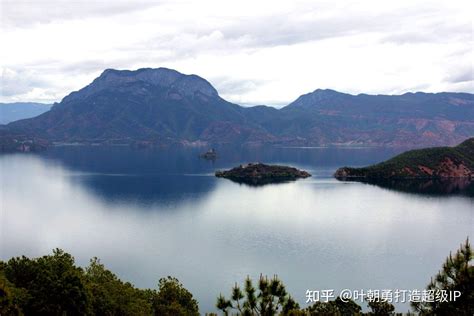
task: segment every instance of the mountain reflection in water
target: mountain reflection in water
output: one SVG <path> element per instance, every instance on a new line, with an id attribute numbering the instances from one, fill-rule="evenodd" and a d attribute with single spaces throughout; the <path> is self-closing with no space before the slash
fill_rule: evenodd
<path id="1" fill-rule="evenodd" d="M 471 197 L 474 197 L 474 180 L 467 178 L 450 178 L 428 179 L 351 179 L 347 178 L 342 181 L 359 182 L 374 185 L 387 189 L 406 193 L 426 195 L 437 196 L 444 196 L 459 195 Z"/>
<path id="2" fill-rule="evenodd" d="M 217 148 L 218 158 L 213 162 L 198 158 L 203 148 L 136 150 L 124 147 L 56 147 L 38 155 L 0 155 L 1 204 L 0 219 L 0 261 L 23 255 L 34 257 L 49 253 L 58 246 L 74 255 L 78 264 L 84 267 L 95 255 L 122 279 L 142 288 L 155 288 L 159 278 L 169 275 L 177 277 L 197 298 L 202 313 L 215 311 L 215 298 L 248 275 L 255 279 L 261 274 L 278 275 L 301 306 L 305 307 L 305 294 L 307 289 L 403 289 L 424 289 L 431 276 L 436 273 L 448 253 L 456 249 L 465 238 L 474 235 L 474 199 L 456 192 L 472 192 L 472 185 L 461 183 L 441 187 L 455 193 L 436 196 L 414 193 L 432 191 L 436 184 L 407 182 L 397 187 L 338 181 L 331 176 L 340 165 L 364 166 L 382 161 L 394 155 L 394 151 L 377 149 L 305 148 Z M 214 177 L 215 170 L 227 169 L 243 163 L 257 161 L 273 164 L 289 165 L 309 172 L 314 176 L 293 182 L 253 187 Z M 397 304 L 397 311 L 408 311 L 408 304 Z"/>

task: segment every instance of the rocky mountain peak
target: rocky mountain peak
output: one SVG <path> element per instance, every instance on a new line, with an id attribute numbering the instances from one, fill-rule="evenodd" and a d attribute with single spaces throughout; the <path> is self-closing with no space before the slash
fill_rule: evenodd
<path id="1" fill-rule="evenodd" d="M 106 89 L 119 89 L 129 84 L 142 82 L 150 85 L 168 89 L 172 89 L 183 95 L 193 97 L 196 93 L 200 93 L 209 97 L 214 97 L 218 96 L 217 90 L 206 80 L 196 75 L 186 75 L 172 69 L 164 68 L 144 68 L 133 71 L 127 70 L 107 69 L 97 78 L 90 84 L 84 88 L 67 96 L 63 101 L 67 102 L 92 95 Z"/>

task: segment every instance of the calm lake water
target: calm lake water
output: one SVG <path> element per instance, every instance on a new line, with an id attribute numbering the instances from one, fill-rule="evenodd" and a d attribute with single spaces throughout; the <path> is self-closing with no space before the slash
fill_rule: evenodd
<path id="1" fill-rule="evenodd" d="M 198 159 L 198 153 L 203 149 L 169 149 L 135 150 L 124 147 L 57 147 L 40 154 L 0 155 L 1 189 L 0 240 L 0 260 L 21 255 L 38 256 L 50 253 L 53 248 L 59 247 L 73 254 L 80 265 L 87 265 L 90 258 L 96 256 L 121 278 L 141 287 L 155 288 L 160 277 L 174 275 L 192 292 L 199 302 L 201 312 L 215 311 L 215 300 L 219 293 L 229 294 L 234 281 L 242 282 L 247 275 L 257 279 L 260 273 L 271 276 L 276 274 L 283 280 L 291 294 L 305 307 L 305 290 L 333 289 L 337 292 L 344 289 L 423 289 L 439 268 L 450 251 L 455 251 L 466 238 L 474 236 L 474 198 L 468 194 L 449 195 L 416 193 L 387 186 L 338 181 L 330 177 L 337 168 L 345 165 L 360 166 L 384 160 L 395 154 L 394 150 L 368 149 L 281 148 L 242 149 L 238 148 L 219 148 L 219 157 L 215 162 Z M 287 164 L 302 168 L 312 173 L 314 177 L 290 183 L 252 187 L 213 177 L 213 171 L 252 161 Z M 408 304 L 397 304 L 397 311 L 408 311 Z"/>

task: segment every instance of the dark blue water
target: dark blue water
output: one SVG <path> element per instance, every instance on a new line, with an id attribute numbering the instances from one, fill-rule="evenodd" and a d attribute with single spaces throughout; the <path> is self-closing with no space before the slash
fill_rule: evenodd
<path id="1" fill-rule="evenodd" d="M 0 259 L 18 255 L 40 256 L 59 246 L 73 254 L 79 264 L 86 265 L 91 257 L 97 256 L 111 270 L 140 287 L 155 287 L 159 278 L 168 275 L 176 276 L 197 298 L 202 312 L 214 311 L 215 299 L 220 292 L 229 293 L 232 285 L 250 275 L 257 278 L 260 273 L 271 275 L 278 274 L 288 287 L 291 294 L 305 307 L 305 293 L 307 289 L 412 289 L 423 289 L 450 251 L 454 251 L 466 237 L 474 234 L 474 200 L 459 184 L 445 190 L 444 185 L 425 185 L 369 184 L 337 181 L 331 177 L 336 168 L 344 165 L 361 166 L 385 160 L 398 152 L 384 149 L 278 148 L 218 148 L 219 158 L 214 161 L 199 159 L 200 148 L 136 150 L 125 147 L 57 147 L 38 155 L 0 155 L 1 186 L 0 243 Z M 252 187 L 213 177 L 214 170 L 228 168 L 243 163 L 257 161 L 292 165 L 309 171 L 314 177 L 290 183 Z M 407 311 L 408 304 L 397 304 L 398 311 Z"/>

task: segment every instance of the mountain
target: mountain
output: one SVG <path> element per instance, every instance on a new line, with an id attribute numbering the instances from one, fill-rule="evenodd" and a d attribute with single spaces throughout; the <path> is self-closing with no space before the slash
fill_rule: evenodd
<path id="1" fill-rule="evenodd" d="M 89 85 L 78 91 L 71 93 L 45 113 L 33 118 L 13 122 L 2 128 L 10 134 L 29 135 L 55 142 L 73 142 L 161 144 L 219 143 L 256 144 L 265 143 L 298 146 L 344 145 L 383 146 L 402 146 L 415 147 L 441 145 L 452 145 L 474 135 L 474 95 L 465 93 L 409 93 L 401 95 L 350 95 L 331 90 L 318 90 L 302 96 L 281 110 L 266 106 L 244 107 L 225 101 L 209 82 L 199 76 L 182 74 L 174 70 L 163 68 L 154 69 L 146 68 L 133 71 L 107 69 Z"/>
<path id="2" fill-rule="evenodd" d="M 51 109 L 52 104 L 34 103 L 27 103 L 17 102 L 15 103 L 0 103 L 0 124 L 5 124 L 22 119 L 31 118 L 39 115 Z"/>
<path id="3" fill-rule="evenodd" d="M 440 147 L 414 150 L 403 153 L 387 161 L 371 166 L 363 168 L 354 168 L 346 167 L 338 169 L 335 174 L 336 178 L 355 178 L 378 179 L 428 179 L 451 178 L 474 178 L 474 138 L 470 138 L 459 145 L 454 147 Z"/>
<path id="4" fill-rule="evenodd" d="M 12 130 L 32 134 L 55 141 L 80 142 L 114 142 L 151 141 L 157 143 L 207 141 L 205 142 L 243 142 L 259 138 L 268 139 L 267 134 L 261 127 L 254 123 L 243 114 L 240 106 L 228 102 L 221 98 L 211 84 L 204 79 L 195 75 L 185 75 L 171 69 L 160 68 L 132 71 L 106 70 L 88 86 L 67 96 L 59 103 L 54 105 L 50 111 L 32 119 L 18 121 L 7 125 Z"/>
<path id="5" fill-rule="evenodd" d="M 321 139 L 320 144 L 330 143 L 335 144 L 351 144 L 419 147 L 423 146 L 444 145 L 454 145 L 469 137 L 474 136 L 474 95 L 465 93 L 408 93 L 401 95 L 368 95 L 364 94 L 354 95 L 341 93 L 331 90 L 318 90 L 311 93 L 301 96 L 283 109 L 282 122 L 271 127 L 270 132 L 282 125 L 286 127 L 280 132 L 309 140 Z M 301 118 L 299 122 L 295 125 L 295 118 Z"/>

